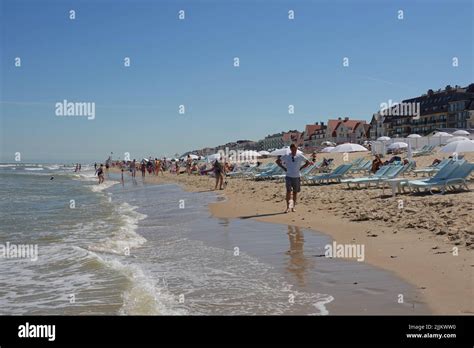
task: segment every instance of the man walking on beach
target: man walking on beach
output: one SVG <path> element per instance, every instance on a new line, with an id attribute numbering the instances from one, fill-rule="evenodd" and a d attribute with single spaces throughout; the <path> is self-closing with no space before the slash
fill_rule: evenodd
<path id="1" fill-rule="evenodd" d="M 290 149 L 290 153 L 286 155 L 279 157 L 276 161 L 277 165 L 281 167 L 286 173 L 285 181 L 286 185 L 286 202 L 287 206 L 286 213 L 290 212 L 290 205 L 291 193 L 293 193 L 293 204 L 291 209 L 294 213 L 297 199 L 297 193 L 300 192 L 300 171 L 309 165 L 311 163 L 304 157 L 302 153 L 297 153 L 297 148 L 295 144 L 291 144 Z"/>

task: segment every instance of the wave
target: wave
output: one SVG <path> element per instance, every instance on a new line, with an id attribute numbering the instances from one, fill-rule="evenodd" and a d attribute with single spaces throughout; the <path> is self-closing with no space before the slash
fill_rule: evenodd
<path id="1" fill-rule="evenodd" d="M 34 168 L 30 167 L 26 167 L 22 169 L 25 169 L 23 170 L 34 171 L 40 171 L 45 169 L 42 167 L 36 167 Z"/>
<path id="2" fill-rule="evenodd" d="M 94 192 L 100 192 L 113 186 L 114 185 L 120 183 L 117 181 L 108 180 L 99 185 L 90 185 L 89 188 Z"/>
<path id="3" fill-rule="evenodd" d="M 139 221 L 144 219 L 148 216 L 135 211 L 138 207 L 132 206 L 125 202 L 116 207 L 117 212 L 123 222 L 123 224 L 118 231 L 115 231 L 112 236 L 101 241 L 94 245 L 88 247 L 89 250 L 99 252 L 125 255 L 133 249 L 139 247 L 144 244 L 147 240 L 135 232 L 138 226 Z"/>

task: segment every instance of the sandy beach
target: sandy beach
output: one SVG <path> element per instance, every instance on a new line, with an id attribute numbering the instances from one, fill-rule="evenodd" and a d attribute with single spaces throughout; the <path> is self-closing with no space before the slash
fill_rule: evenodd
<path id="1" fill-rule="evenodd" d="M 388 271 L 415 286 L 433 314 L 474 314 L 473 288 L 474 244 L 473 204 L 474 192 L 466 192 L 437 195 L 421 195 L 403 194 L 392 197 L 390 189 L 347 189 L 346 184 L 337 184 L 310 186 L 303 185 L 296 212 L 284 214 L 284 184 L 272 181 L 259 181 L 237 178 L 227 178 L 228 185 L 225 190 L 219 191 L 226 199 L 209 205 L 210 212 L 217 218 L 249 219 L 297 226 L 326 234 L 338 243 L 353 243 L 365 245 L 365 262 Z M 214 179 L 206 176 L 166 173 L 158 176 L 146 176 L 147 183 L 176 183 L 184 187 L 186 191 L 203 192 L 214 190 Z M 422 168 L 432 163 L 433 159 L 443 157 L 435 154 L 430 156 L 416 157 L 417 168 Z M 330 154 L 336 166 L 342 162 L 342 154 Z M 369 155 L 351 154 L 350 161 L 362 155 L 370 159 Z M 472 162 L 474 158 L 470 153 L 465 159 Z M 403 200 L 403 209 L 399 209 L 400 200 Z M 407 177 L 415 177 L 409 173 Z M 265 161 L 275 160 L 270 158 Z"/>

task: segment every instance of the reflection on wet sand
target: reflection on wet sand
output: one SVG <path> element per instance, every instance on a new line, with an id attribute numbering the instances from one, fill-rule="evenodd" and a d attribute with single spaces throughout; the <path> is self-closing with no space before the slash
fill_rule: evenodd
<path id="1" fill-rule="evenodd" d="M 306 283 L 306 279 L 305 278 L 307 269 L 309 264 L 309 260 L 305 257 L 304 252 L 304 236 L 299 227 L 295 226 L 288 225 L 288 236 L 289 240 L 290 248 L 287 252 L 289 256 L 288 264 L 287 269 L 295 276 L 299 286 L 305 287 Z"/>

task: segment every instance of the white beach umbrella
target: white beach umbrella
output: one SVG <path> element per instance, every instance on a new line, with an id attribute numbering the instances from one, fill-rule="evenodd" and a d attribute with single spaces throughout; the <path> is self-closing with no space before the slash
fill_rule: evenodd
<path id="1" fill-rule="evenodd" d="M 469 138 L 462 136 L 454 136 L 447 140 L 447 143 L 449 143 L 457 141 L 470 140 Z"/>
<path id="2" fill-rule="evenodd" d="M 219 153 L 215 153 L 217 154 L 214 154 L 207 156 L 207 160 L 208 162 L 212 162 L 216 160 L 220 160 L 221 158 L 221 154 Z"/>
<path id="3" fill-rule="evenodd" d="M 459 136 L 470 135 L 470 133 L 468 131 L 464 130 L 458 130 L 452 133 L 452 134 L 456 136 Z"/>
<path id="4" fill-rule="evenodd" d="M 406 137 L 410 138 L 421 138 L 422 136 L 418 134 L 411 134 Z"/>
<path id="5" fill-rule="evenodd" d="M 438 132 L 434 134 L 433 137 L 451 137 L 452 135 L 446 132 Z"/>
<path id="6" fill-rule="evenodd" d="M 395 142 L 391 144 L 387 147 L 387 148 L 391 150 L 398 149 L 407 148 L 408 146 L 408 144 L 404 142 Z"/>
<path id="7" fill-rule="evenodd" d="M 470 152 L 474 152 L 474 141 L 470 140 L 460 140 L 462 141 L 458 141 L 452 142 L 444 146 L 439 150 L 440 152 L 449 153 L 457 153 Z"/>
<path id="8" fill-rule="evenodd" d="M 377 137 L 377 141 L 387 141 L 391 140 L 391 138 L 386 136 L 382 136 L 378 138 Z"/>
<path id="9" fill-rule="evenodd" d="M 194 160 L 194 159 L 198 159 L 200 157 L 198 156 L 193 154 L 189 154 L 189 156 L 190 158 Z M 188 155 L 182 157 L 179 159 L 183 160 L 187 160 L 188 156 Z"/>
<path id="10" fill-rule="evenodd" d="M 267 156 L 270 155 L 270 152 L 263 150 L 261 151 L 258 152 L 258 153 L 263 156 Z"/>
<path id="11" fill-rule="evenodd" d="M 280 149 L 275 150 L 270 153 L 270 156 L 281 156 L 286 155 L 290 153 L 290 149 L 289 147 L 285 147 Z M 301 154 L 303 153 L 299 150 L 297 150 L 297 154 Z"/>
<path id="12" fill-rule="evenodd" d="M 322 145 L 330 147 L 328 146 L 330 146 L 334 147 L 336 144 L 332 142 L 328 141 L 325 141 L 320 144 Z"/>
<path id="13" fill-rule="evenodd" d="M 259 152 L 251 150 L 246 150 L 248 151 L 244 151 L 241 153 L 240 154 L 241 157 L 247 157 L 251 158 L 260 157 L 263 155 L 259 153 Z"/>
<path id="14" fill-rule="evenodd" d="M 368 151 L 368 149 L 358 144 L 349 143 L 345 143 L 337 146 L 333 149 L 332 148 L 331 152 L 340 153 L 353 152 L 357 152 Z"/>
<path id="15" fill-rule="evenodd" d="M 329 146 L 324 148 L 319 152 L 324 153 L 328 153 L 332 151 L 335 147 L 333 146 Z"/>

